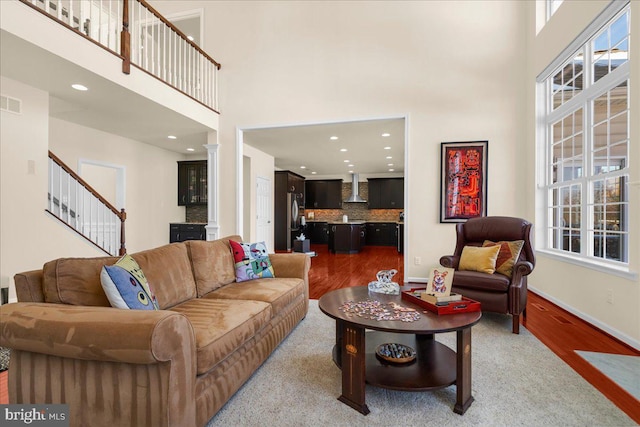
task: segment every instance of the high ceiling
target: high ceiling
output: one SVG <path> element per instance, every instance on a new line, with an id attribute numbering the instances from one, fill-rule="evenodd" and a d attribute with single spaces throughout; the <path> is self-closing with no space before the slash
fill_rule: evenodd
<path id="1" fill-rule="evenodd" d="M 324 124 L 293 126 L 250 130 L 244 131 L 244 142 L 249 145 L 275 157 L 275 167 L 284 170 L 290 170 L 306 177 L 344 175 L 351 173 L 376 174 L 404 174 L 405 118 L 389 119 L 367 120 Z"/>

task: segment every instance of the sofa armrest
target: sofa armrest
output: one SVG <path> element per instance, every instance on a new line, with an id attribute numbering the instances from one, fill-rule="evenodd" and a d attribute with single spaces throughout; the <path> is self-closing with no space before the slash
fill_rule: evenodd
<path id="1" fill-rule="evenodd" d="M 442 266 L 444 267 L 457 269 L 459 264 L 460 257 L 458 256 L 450 255 L 448 256 L 442 256 L 439 261 Z"/>
<path id="2" fill-rule="evenodd" d="M 93 307 L 43 303 L 13 303 L 3 306 L 0 315 L 0 340 L 4 346 L 17 350 L 44 354 L 66 358 L 97 361 L 148 364 L 172 360 L 179 357 L 188 359 L 189 365 L 193 365 L 192 360 L 195 356 L 195 338 L 191 325 L 185 316 L 174 312 L 164 311 L 125 310 L 108 307 Z"/>
<path id="3" fill-rule="evenodd" d="M 275 253 L 269 255 L 276 277 L 298 278 L 305 279 L 307 278 L 310 265 L 310 256 L 300 253 Z"/>
<path id="4" fill-rule="evenodd" d="M 195 426 L 195 401 L 196 362 L 194 332 L 188 319 L 179 313 L 164 311 L 125 310 L 107 307 L 77 306 L 43 303 L 14 303 L 3 306 L 0 315 L 0 343 L 12 349 L 8 382 L 10 403 L 68 403 L 70 425 L 139 425 L 141 420 L 146 420 L 145 425 L 170 426 Z"/>

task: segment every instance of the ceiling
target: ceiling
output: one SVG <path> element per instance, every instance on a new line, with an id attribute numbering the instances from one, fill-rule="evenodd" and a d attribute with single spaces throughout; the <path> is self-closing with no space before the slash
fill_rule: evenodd
<path id="1" fill-rule="evenodd" d="M 47 92 L 49 96 L 49 113 L 52 117 L 139 141 L 182 154 L 204 154 L 209 128 L 176 112 L 154 102 L 5 31 L 0 31 L 0 70 L 2 75 Z M 343 176 L 352 172 L 371 175 L 402 175 L 404 171 L 404 151 L 405 127 L 404 118 L 394 118 L 244 130 L 244 142 L 274 157 L 276 168 L 294 171 L 304 177 Z M 184 33 L 199 35 L 199 20 L 186 19 L 174 22 Z M 76 82 L 88 87 L 89 91 L 81 92 L 70 88 Z M 178 139 L 169 139 L 168 135 L 175 135 Z M 223 105 L 221 119 L 225 120 Z M 338 140 L 331 140 L 330 136 L 337 136 Z"/>
<path id="2" fill-rule="evenodd" d="M 196 153 L 206 153 L 203 145 L 207 143 L 207 133 L 209 128 L 174 111 L 135 93 L 3 30 L 0 34 L 0 72 L 4 76 L 42 90 L 49 93 L 49 112 L 50 116 L 146 143 L 179 153 L 188 154 L 187 148 L 194 148 Z M 85 93 L 70 88 L 75 83 L 80 83 L 89 88 Z M 179 137 L 174 140 L 168 139 L 168 134 Z"/>
<path id="3" fill-rule="evenodd" d="M 293 126 L 248 130 L 243 131 L 244 143 L 273 156 L 276 168 L 284 170 L 290 170 L 305 177 L 343 175 L 351 173 L 358 173 L 370 175 L 404 175 L 405 118 L 388 119 L 365 120 L 323 124 Z"/>

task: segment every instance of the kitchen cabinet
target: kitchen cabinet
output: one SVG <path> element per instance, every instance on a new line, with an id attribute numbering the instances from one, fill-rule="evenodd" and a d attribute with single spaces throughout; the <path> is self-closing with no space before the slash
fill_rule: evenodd
<path id="1" fill-rule="evenodd" d="M 368 178 L 368 199 L 369 209 L 404 209 L 404 178 Z"/>
<path id="2" fill-rule="evenodd" d="M 328 244 L 329 232 L 329 227 L 327 222 L 307 222 L 307 230 L 308 236 L 313 244 Z"/>
<path id="3" fill-rule="evenodd" d="M 366 245 L 383 246 L 397 246 L 397 234 L 396 223 L 366 223 Z"/>
<path id="4" fill-rule="evenodd" d="M 200 160 L 196 161 L 178 161 L 178 206 L 201 205 L 206 205 L 208 201 L 207 184 L 207 160 Z"/>
<path id="5" fill-rule="evenodd" d="M 305 178 L 290 171 L 275 171 L 274 198 L 274 246 L 275 250 L 287 251 L 292 249 L 292 243 L 298 235 L 302 232 L 300 218 L 303 214 L 305 191 L 304 182 Z"/>
<path id="6" fill-rule="evenodd" d="M 329 251 L 334 253 L 343 254 L 354 254 L 359 252 L 361 248 L 361 224 L 357 223 L 337 223 L 333 224 L 329 224 Z"/>
<path id="7" fill-rule="evenodd" d="M 342 209 L 342 180 L 309 180 L 305 182 L 306 200 L 305 207 L 312 209 Z"/>
<path id="8" fill-rule="evenodd" d="M 403 253 L 404 241 L 404 223 L 398 223 L 396 229 L 397 227 L 397 233 L 396 231 L 398 244 L 397 247 L 398 253 L 402 254 Z"/>
<path id="9" fill-rule="evenodd" d="M 206 240 L 206 231 L 205 224 L 183 223 L 170 223 L 170 236 L 169 243 L 182 242 L 188 240 Z"/>

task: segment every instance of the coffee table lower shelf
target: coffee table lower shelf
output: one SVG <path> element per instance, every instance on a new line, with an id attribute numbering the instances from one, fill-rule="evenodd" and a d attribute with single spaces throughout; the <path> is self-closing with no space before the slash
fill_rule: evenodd
<path id="1" fill-rule="evenodd" d="M 366 346 L 365 375 L 366 383 L 378 387 L 396 390 L 409 391 L 423 391 L 436 390 L 456 383 L 456 352 L 433 339 L 433 335 L 417 335 L 389 333 L 374 331 L 366 331 Z M 384 361 L 377 357 L 375 353 L 376 347 L 384 343 L 400 343 L 416 349 L 416 358 L 411 362 L 400 364 Z M 341 368 L 341 357 L 339 345 L 333 347 L 333 362 Z"/>

